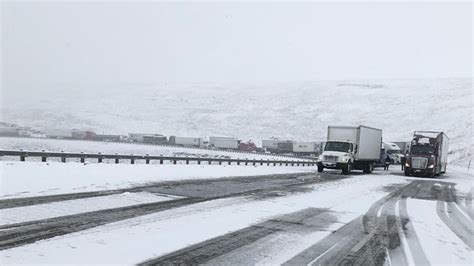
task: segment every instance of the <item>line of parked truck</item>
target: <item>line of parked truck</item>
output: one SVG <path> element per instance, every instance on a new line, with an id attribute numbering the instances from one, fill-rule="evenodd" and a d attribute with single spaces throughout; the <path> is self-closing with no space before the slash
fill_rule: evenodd
<path id="1" fill-rule="evenodd" d="M 365 173 L 371 173 L 376 166 L 388 160 L 392 163 L 403 163 L 404 175 L 426 175 L 432 177 L 442 174 L 446 172 L 448 150 L 449 140 L 445 133 L 441 132 L 425 131 L 415 131 L 411 142 L 382 143 L 382 130 L 361 125 L 356 127 L 348 126 L 328 126 L 327 138 L 322 153 L 318 158 L 318 172 L 323 172 L 325 168 L 332 169 L 341 169 L 343 174 L 348 174 L 353 170 L 361 170 Z"/>

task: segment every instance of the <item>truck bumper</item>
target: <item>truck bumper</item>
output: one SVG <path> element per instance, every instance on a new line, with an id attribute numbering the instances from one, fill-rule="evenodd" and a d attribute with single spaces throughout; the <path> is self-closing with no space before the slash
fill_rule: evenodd
<path id="1" fill-rule="evenodd" d="M 318 166 L 321 166 L 325 168 L 332 169 L 342 169 L 345 164 L 341 163 L 333 162 L 317 162 Z"/>
<path id="2" fill-rule="evenodd" d="M 409 167 L 405 167 L 405 172 L 406 172 L 413 175 L 430 175 L 430 176 L 435 174 L 435 169 L 433 168 L 420 169 L 416 169 Z"/>

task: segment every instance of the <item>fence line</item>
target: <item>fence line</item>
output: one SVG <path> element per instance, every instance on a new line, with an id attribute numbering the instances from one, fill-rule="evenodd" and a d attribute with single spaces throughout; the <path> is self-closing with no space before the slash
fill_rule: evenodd
<path id="1" fill-rule="evenodd" d="M 114 159 L 116 164 L 120 163 L 121 159 L 129 160 L 131 164 L 134 164 L 136 160 L 144 160 L 147 165 L 152 161 L 158 161 L 162 165 L 166 160 L 176 165 L 178 161 L 184 161 L 187 165 L 191 162 L 197 162 L 197 164 L 205 163 L 212 164 L 212 162 L 218 162 L 219 166 L 226 162 L 229 166 L 233 163 L 240 165 L 242 164 L 247 165 L 262 165 L 266 164 L 268 166 L 272 165 L 275 166 L 279 165 L 282 166 L 312 166 L 316 165 L 316 161 L 312 160 L 301 161 L 287 160 L 272 160 L 250 159 L 215 158 L 191 157 L 187 157 L 154 155 L 114 154 L 90 153 L 85 153 L 81 152 L 77 153 L 65 152 L 28 151 L 27 151 L 19 150 L 0 150 L 0 156 L 19 156 L 21 161 L 26 161 L 26 157 L 41 157 L 41 162 L 46 162 L 48 158 L 61 158 L 61 162 L 65 163 L 69 157 L 79 159 L 81 163 L 85 163 L 85 159 L 97 159 L 97 163 L 102 163 L 104 159 Z"/>

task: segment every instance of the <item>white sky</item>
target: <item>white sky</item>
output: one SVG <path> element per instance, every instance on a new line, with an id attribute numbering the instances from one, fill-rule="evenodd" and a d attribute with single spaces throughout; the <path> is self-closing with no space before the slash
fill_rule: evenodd
<path id="1" fill-rule="evenodd" d="M 79 86 L 86 84 L 181 82 L 292 82 L 333 79 L 465 77 L 472 76 L 472 3 L 320 3 L 181 3 L 175 4 L 154 2 L 142 3 L 49 3 L 3 2 L 1 14 L 2 87 L 4 91 L 35 88 L 47 85 L 66 83 Z"/>

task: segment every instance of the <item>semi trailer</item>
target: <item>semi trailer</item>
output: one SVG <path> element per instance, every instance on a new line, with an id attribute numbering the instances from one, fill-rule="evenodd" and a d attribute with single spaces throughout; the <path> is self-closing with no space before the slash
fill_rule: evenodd
<path id="1" fill-rule="evenodd" d="M 413 175 L 426 175 L 432 177 L 436 175 L 444 174 L 446 170 L 448 153 L 449 139 L 446 134 L 442 132 L 424 131 L 415 131 L 413 137 L 405 165 L 404 173 L 406 176 Z"/>
<path id="2" fill-rule="evenodd" d="M 364 173 L 372 173 L 374 165 L 379 160 L 382 143 L 382 130 L 361 125 L 356 127 L 352 126 L 328 126 L 327 140 L 322 153 L 319 157 L 317 162 L 318 168 L 318 172 L 322 172 L 325 168 L 332 169 L 341 169 L 343 174 L 347 175 L 353 170 L 363 170 Z"/>

